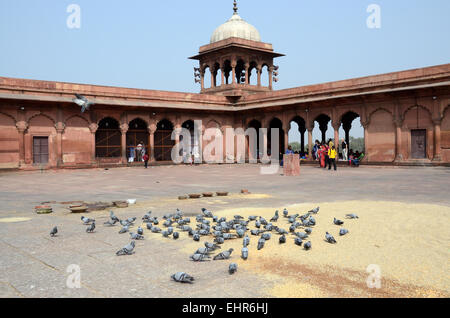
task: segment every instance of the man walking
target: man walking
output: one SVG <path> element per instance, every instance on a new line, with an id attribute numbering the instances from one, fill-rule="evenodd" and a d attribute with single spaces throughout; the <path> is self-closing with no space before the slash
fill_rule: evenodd
<path id="1" fill-rule="evenodd" d="M 337 152 L 335 147 L 334 145 L 330 147 L 328 152 L 329 162 L 329 169 L 327 170 L 331 170 L 331 164 L 333 164 L 335 172 L 337 170 L 336 161 Z"/>

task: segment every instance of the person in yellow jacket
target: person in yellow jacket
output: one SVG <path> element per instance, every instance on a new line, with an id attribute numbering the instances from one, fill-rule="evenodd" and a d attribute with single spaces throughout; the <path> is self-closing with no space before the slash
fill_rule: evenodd
<path id="1" fill-rule="evenodd" d="M 333 164 L 335 172 L 337 169 L 336 162 L 337 152 L 335 147 L 334 145 L 330 147 L 328 151 L 329 163 L 329 169 L 327 170 L 331 170 L 331 164 Z"/>

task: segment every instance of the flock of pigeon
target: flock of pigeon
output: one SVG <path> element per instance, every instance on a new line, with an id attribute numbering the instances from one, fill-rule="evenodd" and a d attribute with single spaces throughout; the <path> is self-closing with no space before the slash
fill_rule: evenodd
<path id="1" fill-rule="evenodd" d="M 286 236 L 290 234 L 295 236 L 294 243 L 299 246 L 303 246 L 306 251 L 312 248 L 311 240 L 303 243 L 311 234 L 316 221 L 313 215 L 319 214 L 320 206 L 303 215 L 290 215 L 286 208 L 283 212 L 283 216 L 291 224 L 288 230 L 281 228 L 273 224 L 278 222 L 280 216 L 277 210 L 269 222 L 261 216 L 249 216 L 247 220 L 239 215 L 235 215 L 233 219 L 228 221 L 224 216 L 220 218 L 207 209 L 203 208 L 202 213 L 196 216 L 196 226 L 194 230 L 190 225 L 192 219 L 183 216 L 183 212 L 177 209 L 175 213 L 163 215 L 161 222 L 165 230 L 158 227 L 160 223 L 157 217 L 151 215 L 151 211 L 147 212 L 141 219 L 150 233 L 158 233 L 167 238 L 171 237 L 175 240 L 180 237 L 180 232 L 186 232 L 195 241 L 199 242 L 201 237 L 214 236 L 214 242 L 205 242 L 203 247 L 199 248 L 190 256 L 190 260 L 197 262 L 210 261 L 212 254 L 216 253 L 227 240 L 243 239 L 243 246 L 241 252 L 241 258 L 247 260 L 249 256 L 248 247 L 250 243 L 249 235 L 259 237 L 257 244 L 257 250 L 263 249 L 267 241 L 271 239 L 272 233 L 279 235 L 279 244 L 284 244 L 288 241 Z M 140 225 L 134 233 L 129 231 L 136 221 L 136 217 L 121 220 L 110 210 L 110 219 L 103 225 L 112 227 L 120 223 L 121 227 L 119 234 L 129 233 L 131 242 L 115 253 L 117 256 L 130 255 L 134 254 L 135 241 L 144 239 L 144 230 Z M 195 277 L 183 272 L 179 272 L 170 276 L 174 281 L 182 283 L 193 283 Z M 93 233 L 96 227 L 94 219 L 82 216 L 81 221 L 87 226 L 86 233 Z M 215 255 L 211 260 L 229 260 L 234 250 L 231 248 Z M 332 244 L 338 243 L 330 233 L 326 232 L 325 241 Z M 237 264 L 232 262 L 229 266 L 229 273 L 234 274 L 237 270 Z M 341 228 L 339 233 L 340 237 L 349 233 L 348 229 Z M 342 226 L 345 222 L 334 218 L 333 223 L 338 226 Z M 49 234 L 53 237 L 59 232 L 56 225 Z M 346 219 L 355 219 L 360 218 L 355 214 L 347 214 Z M 254 222 L 254 229 L 249 229 L 250 222 Z M 300 227 L 303 231 L 296 232 Z"/>

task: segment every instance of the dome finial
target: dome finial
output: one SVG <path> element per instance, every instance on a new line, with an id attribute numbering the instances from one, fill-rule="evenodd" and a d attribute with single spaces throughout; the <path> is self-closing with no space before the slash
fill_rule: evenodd
<path id="1" fill-rule="evenodd" d="M 233 11 L 234 9 L 234 14 L 237 15 L 238 13 L 237 1 L 235 0 L 234 1 L 234 7 Z"/>

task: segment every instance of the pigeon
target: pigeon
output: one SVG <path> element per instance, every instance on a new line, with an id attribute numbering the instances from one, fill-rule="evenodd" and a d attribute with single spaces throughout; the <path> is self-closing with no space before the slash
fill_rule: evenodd
<path id="1" fill-rule="evenodd" d="M 169 227 L 167 230 L 169 233 L 169 235 L 172 235 L 174 231 L 174 228 L 173 227 Z"/>
<path id="2" fill-rule="evenodd" d="M 215 243 L 219 244 L 223 244 L 225 241 L 223 237 L 216 237 L 214 241 Z"/>
<path id="3" fill-rule="evenodd" d="M 289 214 L 287 209 L 285 208 L 283 211 L 283 215 L 284 217 L 288 217 L 288 213 Z"/>
<path id="4" fill-rule="evenodd" d="M 92 223 L 93 222 L 95 222 L 95 219 L 85 218 L 87 217 L 81 216 L 81 220 L 83 221 L 84 225 L 88 225 Z"/>
<path id="5" fill-rule="evenodd" d="M 308 222 L 310 226 L 315 226 L 316 224 L 316 220 L 311 216 Z"/>
<path id="6" fill-rule="evenodd" d="M 258 244 L 257 249 L 260 250 L 264 247 L 265 241 L 263 238 L 261 238 L 258 240 Z"/>
<path id="7" fill-rule="evenodd" d="M 129 226 L 127 225 L 128 226 L 123 226 L 119 232 L 119 234 L 121 234 L 125 233 L 129 231 Z"/>
<path id="8" fill-rule="evenodd" d="M 311 249 L 312 245 L 311 247 L 311 242 L 309 241 L 304 244 L 304 249 L 307 250 Z"/>
<path id="9" fill-rule="evenodd" d="M 243 246 L 246 247 L 250 244 L 250 237 L 249 239 L 248 235 L 246 235 L 243 240 Z"/>
<path id="10" fill-rule="evenodd" d="M 255 227 L 259 229 L 261 226 L 261 222 L 257 220 L 256 219 L 255 226 Z"/>
<path id="11" fill-rule="evenodd" d="M 139 234 L 130 232 L 131 233 L 129 233 L 132 240 L 143 240 L 144 238 L 145 237 Z"/>
<path id="12" fill-rule="evenodd" d="M 87 233 L 93 233 L 95 229 L 95 222 L 93 222 L 86 230 Z"/>
<path id="13" fill-rule="evenodd" d="M 152 226 L 153 227 L 151 223 L 147 223 L 147 225 L 146 225 L 148 230 L 152 230 Z"/>
<path id="14" fill-rule="evenodd" d="M 294 242 L 295 242 L 296 245 L 301 246 L 302 246 L 303 241 L 302 240 L 301 238 L 297 237 L 296 237 Z"/>
<path id="15" fill-rule="evenodd" d="M 170 235 L 168 231 L 163 231 L 162 234 L 162 236 L 167 238 L 168 236 L 169 238 L 169 234 Z"/>
<path id="16" fill-rule="evenodd" d="M 349 231 L 346 229 L 341 229 L 339 233 L 340 236 L 342 236 L 346 235 Z"/>
<path id="17" fill-rule="evenodd" d="M 198 262 L 209 261 L 210 256 L 209 256 L 206 254 L 194 254 L 190 256 L 190 259 L 193 261 Z"/>
<path id="18" fill-rule="evenodd" d="M 266 241 L 270 240 L 271 238 L 271 234 L 269 233 L 265 233 L 263 234 L 262 234 L 261 238 L 262 238 Z"/>
<path id="19" fill-rule="evenodd" d="M 211 251 L 214 251 L 218 249 L 221 249 L 221 246 L 218 245 L 213 243 L 205 242 L 204 244 L 207 249 Z"/>
<path id="20" fill-rule="evenodd" d="M 224 233 L 222 237 L 226 240 L 228 240 L 232 239 L 236 237 L 234 234 Z"/>
<path id="21" fill-rule="evenodd" d="M 56 236 L 56 235 L 58 231 L 57 227 L 56 226 L 51 230 L 50 235 L 52 237 Z"/>
<path id="22" fill-rule="evenodd" d="M 138 227 L 137 232 L 137 234 L 142 235 L 143 235 L 143 229 L 140 227 Z"/>
<path id="23" fill-rule="evenodd" d="M 205 217 L 209 218 L 213 218 L 213 216 L 212 212 L 207 210 L 208 209 L 203 208 L 201 209 L 204 216 Z"/>
<path id="24" fill-rule="evenodd" d="M 344 223 L 344 222 L 335 218 L 334 217 L 334 221 L 333 221 L 335 225 L 343 225 Z"/>
<path id="25" fill-rule="evenodd" d="M 317 214 L 319 212 L 320 208 L 321 207 L 317 207 L 309 211 L 310 213 Z"/>
<path id="26" fill-rule="evenodd" d="M 292 232 L 290 233 L 294 232 L 296 232 L 294 231 L 298 228 L 293 224 L 289 227 L 289 232 Z"/>
<path id="27" fill-rule="evenodd" d="M 94 105 L 94 103 L 90 102 L 87 98 L 79 94 L 75 94 L 76 98 L 72 99 L 72 101 L 76 104 L 81 107 L 81 112 L 83 113 L 87 110 L 89 110 L 90 106 Z"/>
<path id="28" fill-rule="evenodd" d="M 195 279 L 191 276 L 190 275 L 183 272 L 179 272 L 177 273 L 172 275 L 171 278 L 176 282 L 183 283 L 187 283 L 192 284 Z"/>
<path id="29" fill-rule="evenodd" d="M 234 218 L 235 219 L 240 220 L 245 218 L 239 215 L 235 215 Z"/>
<path id="30" fill-rule="evenodd" d="M 248 219 L 250 221 L 255 221 L 257 218 L 257 216 L 249 216 Z"/>
<path id="31" fill-rule="evenodd" d="M 133 218 L 128 218 L 126 221 L 131 224 L 133 224 L 136 220 L 138 218 L 135 217 L 131 217 Z"/>
<path id="32" fill-rule="evenodd" d="M 154 233 L 160 233 L 163 231 L 158 227 L 154 226 L 151 228 L 151 232 Z"/>
<path id="33" fill-rule="evenodd" d="M 120 220 L 119 223 L 123 226 L 130 226 L 131 224 L 126 220 Z"/>
<path id="34" fill-rule="evenodd" d="M 116 223 L 120 221 L 115 215 L 113 211 L 110 211 L 110 216 L 111 220 L 112 220 Z"/>
<path id="35" fill-rule="evenodd" d="M 196 241 L 200 241 L 200 235 L 198 234 L 194 234 L 193 236 L 193 240 Z"/>
<path id="36" fill-rule="evenodd" d="M 346 214 L 346 218 L 351 219 L 355 219 L 360 218 L 355 214 Z"/>
<path id="37" fill-rule="evenodd" d="M 337 243 L 333 236 L 327 232 L 326 231 L 326 235 L 325 237 L 327 242 L 332 244 Z"/>
<path id="38" fill-rule="evenodd" d="M 279 218 L 278 209 L 277 211 L 276 209 L 275 214 L 271 219 L 270 222 L 277 222 Z"/>
<path id="39" fill-rule="evenodd" d="M 260 220 L 259 218 L 260 224 L 265 225 L 269 224 L 268 223 L 264 218 L 260 216 Z"/>
<path id="40" fill-rule="evenodd" d="M 159 222 L 157 218 L 155 218 L 153 222 L 154 225 L 159 225 Z"/>
<path id="41" fill-rule="evenodd" d="M 222 252 L 215 256 L 214 257 L 213 259 L 216 260 L 225 260 L 230 258 L 232 253 L 234 249 L 232 248 L 229 249 L 229 250 Z"/>
<path id="42" fill-rule="evenodd" d="M 232 275 L 237 271 L 237 264 L 235 263 L 233 263 L 229 265 L 229 274 Z"/>
<path id="43" fill-rule="evenodd" d="M 111 219 L 109 220 L 108 221 L 104 223 L 104 225 L 109 226 L 113 226 L 118 222 L 116 221 Z"/>
<path id="44" fill-rule="evenodd" d="M 303 240 L 304 239 L 308 238 L 308 234 L 303 232 L 297 232 L 293 234 L 295 235 L 299 238 Z"/>
<path id="45" fill-rule="evenodd" d="M 241 251 L 241 258 L 245 260 L 249 259 L 248 258 L 248 253 L 249 251 L 247 247 L 243 247 Z"/>
<path id="46" fill-rule="evenodd" d="M 305 228 L 304 230 L 308 235 L 312 233 L 312 229 L 310 228 Z"/>
<path id="47" fill-rule="evenodd" d="M 282 244 L 286 243 L 286 239 L 285 235 L 283 235 L 279 237 L 279 243 Z"/>
<path id="48" fill-rule="evenodd" d="M 284 235 L 289 233 L 284 229 L 278 228 L 276 228 L 276 229 L 277 233 L 281 235 Z"/>
<path id="49" fill-rule="evenodd" d="M 236 232 L 237 236 L 240 238 L 244 237 L 245 233 L 245 231 L 241 228 L 242 229 L 238 229 Z"/>
<path id="50" fill-rule="evenodd" d="M 116 253 L 117 256 L 126 255 L 130 255 L 134 254 L 135 241 L 131 241 L 130 243 L 117 252 Z"/>
<path id="51" fill-rule="evenodd" d="M 145 220 L 150 220 L 152 211 L 150 211 L 146 213 L 142 218 L 143 222 Z"/>
<path id="52" fill-rule="evenodd" d="M 255 230 L 251 230 L 251 234 L 255 236 L 258 236 L 260 234 L 260 230 L 256 229 Z"/>
<path id="53" fill-rule="evenodd" d="M 178 232 L 174 232 L 173 235 L 173 239 L 175 239 L 175 240 L 179 238 L 179 233 Z"/>
<path id="54" fill-rule="evenodd" d="M 194 254 L 203 254 L 207 255 L 212 253 L 211 252 L 214 250 L 210 250 L 206 247 L 202 247 L 198 249 Z"/>

